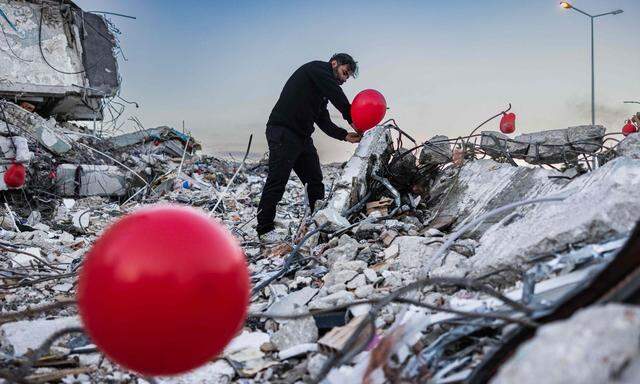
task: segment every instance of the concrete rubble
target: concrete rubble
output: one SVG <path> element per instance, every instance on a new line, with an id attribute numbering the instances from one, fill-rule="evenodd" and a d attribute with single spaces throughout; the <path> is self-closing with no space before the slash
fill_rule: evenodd
<path id="1" fill-rule="evenodd" d="M 56 169 L 56 180 L 57 192 L 62 196 L 69 197 L 78 196 L 123 196 L 126 191 L 126 183 L 124 173 L 116 166 L 103 165 L 71 164 L 61 164 Z"/>
<path id="2" fill-rule="evenodd" d="M 92 74 L 62 75 L 44 64 L 30 41 L 17 49 L 34 62 L 27 73 L 11 62 L 7 64 L 17 86 L 0 87 L 0 130 L 1 172 L 16 161 L 27 167 L 27 182 L 18 189 L 0 185 L 5 197 L 0 210 L 0 378 L 21 370 L 22 359 L 60 328 L 79 325 L 76 306 L 63 305 L 32 316 L 17 317 L 14 312 L 73 299 L 85 252 L 112 221 L 144 205 L 173 202 L 198 207 L 210 213 L 232 232 L 244 250 L 254 287 L 247 322 L 219 358 L 188 374 L 155 380 L 162 383 L 275 382 L 372 383 L 395 382 L 465 382 L 514 329 L 533 327 L 538 331 L 501 368 L 492 382 L 639 382 L 637 332 L 640 310 L 636 305 L 611 303 L 587 307 L 560 321 L 539 326 L 534 315 L 548 311 L 563 297 L 579 288 L 616 258 L 640 218 L 640 136 L 632 133 L 615 146 L 608 145 L 603 126 L 580 126 L 518 135 L 513 138 L 487 130 L 476 137 L 452 138 L 437 134 L 424 143 L 398 145 L 399 126 L 383 125 L 368 131 L 347 163 L 323 165 L 327 197 L 314 212 L 307 212 L 303 184 L 293 175 L 276 213 L 276 230 L 287 238 L 285 243 L 265 247 L 259 243 L 254 229 L 258 203 L 266 175 L 266 161 L 238 162 L 200 153 L 201 145 L 190 133 L 165 126 L 146 128 L 134 119 L 134 130 L 123 133 L 85 106 L 74 84 L 85 84 L 102 91 L 86 94 L 88 106 L 108 105 L 120 85 Z M 148 380 L 104 359 L 85 335 L 67 335 L 54 343 L 47 358 L 81 371 L 67 375 L 58 367 L 34 367 L 30 373 L 53 375 L 61 382 L 115 382 L 144 383 Z M 72 16 L 52 16 L 53 11 L 84 16 L 108 29 L 109 22 L 67 3 L 45 1 L 44 16 L 49 17 L 43 43 L 60 55 L 53 65 L 81 68 L 88 58 L 77 51 L 98 53 L 106 48 L 93 46 L 89 35 L 72 47 L 68 43 L 81 36 Z M 37 29 L 41 3 L 0 1 L 0 6 L 16 22 L 17 29 Z M 83 124 L 76 121 L 91 117 L 97 123 Z M 300 316 L 283 320 L 276 314 Z"/>
<path id="3" fill-rule="evenodd" d="M 377 127 L 367 132 L 358 145 L 355 153 L 346 164 L 340 178 L 335 181 L 334 189 L 326 207 L 320 210 L 315 214 L 314 219 L 318 225 L 327 224 L 328 229 L 337 229 L 350 225 L 344 217 L 345 212 L 359 201 L 365 194 L 367 190 L 367 176 L 373 168 L 379 167 L 389 155 L 391 137 L 388 129 Z"/>
<path id="4" fill-rule="evenodd" d="M 535 338 L 522 345 L 511 360 L 504 365 L 492 383 L 496 384 L 503 383 L 603 383 L 607 382 L 632 383 L 637 381 L 640 364 L 640 347 L 637 342 L 640 337 L 640 307 L 610 304 L 603 306 L 597 306 L 582 310 L 569 319 L 550 324 L 539 329 Z"/>
<path id="5" fill-rule="evenodd" d="M 384 173 L 392 159 L 389 128 L 378 127 L 345 167 L 324 165 L 327 187 L 335 180 L 327 202 L 311 215 L 304 210 L 304 188 L 295 176 L 287 185 L 284 200 L 277 213 L 277 230 L 298 242 L 300 222 L 307 232 L 327 222 L 313 244 L 300 247 L 306 261 L 253 294 L 250 309 L 252 316 L 222 358 L 185 375 L 157 380 L 166 383 L 238 381 L 250 382 L 315 380 L 324 376 L 323 382 L 386 382 L 392 374 L 408 382 L 424 382 L 426 369 L 440 383 L 466 379 L 490 350 L 482 345 L 499 345 L 509 323 L 491 318 L 468 319 L 467 325 L 455 325 L 460 316 L 446 311 L 453 310 L 483 314 L 496 312 L 523 319 L 495 298 L 468 288 L 427 284 L 406 294 L 405 298 L 426 304 L 429 309 L 395 302 L 378 310 L 373 321 L 375 332 L 356 334 L 361 320 L 375 307 L 360 300 L 379 300 L 398 289 L 425 278 L 481 279 L 513 300 L 526 302 L 532 308 L 542 308 L 581 284 L 596 269 L 606 265 L 625 242 L 640 216 L 640 200 L 635 193 L 640 175 L 640 161 L 625 149 L 633 146 L 635 135 L 630 135 L 600 167 L 567 179 L 560 170 L 510 165 L 501 158 L 466 159 L 460 168 L 439 153 L 449 153 L 440 143 L 436 154 L 412 157 L 418 173 L 430 161 L 427 199 L 420 201 L 411 186 L 400 186 Z M 210 210 L 239 164 L 198 154 L 196 147 L 187 147 L 184 160 L 162 149 L 146 152 L 162 145 L 161 139 L 177 140 L 184 146 L 195 140 L 163 127 L 140 134 L 115 137 L 102 151 L 128 167 L 93 156 L 98 164 L 62 163 L 56 166 L 55 191 L 60 196 L 49 203 L 52 210 L 29 211 L 17 202 L 4 216 L 15 220 L 18 228 L 6 220 L 1 237 L 16 250 L 3 260 L 2 281 L 7 290 L 2 300 L 3 313 L 73 297 L 75 276 L 85 251 L 110 221 L 146 203 L 177 202 Z M 601 377 L 637 380 L 637 346 L 622 336 L 631 333 L 636 306 L 611 305 L 582 310 L 571 319 L 541 327 L 533 340 L 523 346 L 495 377 L 494 382 L 526 382 L 547 375 L 549 382 L 581 382 L 581 371 L 595 383 Z M 292 247 L 273 252 L 258 245 L 252 223 L 267 169 L 263 162 L 247 164 L 214 213 L 242 242 L 255 286 L 282 267 Z M 77 317 L 75 306 L 49 312 L 46 318 L 12 320 L 0 327 L 3 352 L 17 357 L 38 346 L 44 336 Z M 488 218 L 456 239 L 441 256 L 437 256 L 444 242 L 474 220 L 506 204 L 558 195 L 563 200 L 524 205 Z M 145 380 L 108 362 L 86 375 L 97 381 L 115 377 L 133 382 Z M 88 340 L 69 336 L 58 341 L 52 351 L 80 351 L 93 346 Z M 55 276 L 51 267 L 61 266 L 72 275 L 44 281 L 21 277 L 25 271 L 43 271 Z M 327 370 L 325 365 L 344 348 L 362 347 L 354 360 Z M 372 202 L 390 199 L 386 215 L 359 202 Z M 97 353 L 83 354 L 78 366 L 97 367 Z M 269 314 L 303 314 L 309 312 L 316 314 L 293 320 L 269 319 Z M 395 192 L 401 194 L 402 209 L 390 214 L 397 207 Z M 148 187 L 139 200 L 131 194 Z M 132 172 L 143 176 L 147 187 Z"/>
<path id="6" fill-rule="evenodd" d="M 601 148 L 606 129 L 602 126 L 594 126 L 586 125 L 570 127 L 563 129 L 549 130 L 518 135 L 512 139 L 502 133 L 489 131 L 481 133 L 481 148 L 491 154 L 496 155 L 508 156 L 515 159 L 522 159 L 531 164 L 543 164 L 569 162 L 575 161 L 580 153 L 595 153 Z"/>
<path id="7" fill-rule="evenodd" d="M 420 152 L 419 160 L 419 164 L 424 165 L 436 165 L 445 164 L 451 161 L 453 155 L 452 150 L 449 144 L 449 137 L 442 135 L 436 135 L 427 141 L 428 145 L 425 145 Z"/>

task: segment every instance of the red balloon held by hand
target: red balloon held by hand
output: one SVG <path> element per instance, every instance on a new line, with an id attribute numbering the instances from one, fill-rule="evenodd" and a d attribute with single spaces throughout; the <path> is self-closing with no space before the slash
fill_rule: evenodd
<path id="1" fill-rule="evenodd" d="M 112 360 L 143 375 L 173 375 L 193 369 L 216 357 L 241 328 L 246 316 L 250 285 L 247 267 L 242 250 L 228 231 L 203 213 L 193 208 L 167 205 L 141 209 L 124 217 L 108 228 L 87 253 L 80 275 L 77 296 L 80 314 L 85 328 L 92 341 Z"/>
<path id="2" fill-rule="evenodd" d="M 622 134 L 625 136 L 629 135 L 629 134 L 637 132 L 638 130 L 634 124 L 629 120 L 628 119 L 626 123 L 623 127 L 622 130 Z"/>
<path id="3" fill-rule="evenodd" d="M 23 164 L 17 163 L 12 163 L 4 173 L 4 183 L 10 188 L 19 188 L 23 186 L 25 182 L 26 176 L 26 170 Z"/>
<path id="4" fill-rule="evenodd" d="M 503 113 L 499 126 L 502 133 L 507 134 L 513 133 L 515 130 L 515 123 L 516 115 L 513 113 Z"/>
<path id="5" fill-rule="evenodd" d="M 352 103 L 351 108 L 351 115 L 355 129 L 360 133 L 363 133 L 379 124 L 385 116 L 387 107 L 385 99 L 381 93 L 372 89 L 366 89 L 357 94 Z"/>

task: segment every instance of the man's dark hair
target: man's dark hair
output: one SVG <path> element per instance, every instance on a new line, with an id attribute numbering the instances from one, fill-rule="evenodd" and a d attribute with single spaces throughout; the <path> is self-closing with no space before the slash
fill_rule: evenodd
<path id="1" fill-rule="evenodd" d="M 340 65 L 348 65 L 350 70 L 353 74 L 353 77 L 357 77 L 358 73 L 358 65 L 356 61 L 349 54 L 343 53 L 338 53 L 333 55 L 329 61 L 332 62 L 330 61 L 337 60 L 335 61 Z"/>

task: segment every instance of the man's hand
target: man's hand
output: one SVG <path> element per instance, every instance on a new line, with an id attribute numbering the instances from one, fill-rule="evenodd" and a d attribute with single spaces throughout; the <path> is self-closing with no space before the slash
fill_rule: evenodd
<path id="1" fill-rule="evenodd" d="M 346 134 L 345 140 L 351 143 L 359 143 L 361 139 L 362 136 L 360 134 L 352 132 Z"/>

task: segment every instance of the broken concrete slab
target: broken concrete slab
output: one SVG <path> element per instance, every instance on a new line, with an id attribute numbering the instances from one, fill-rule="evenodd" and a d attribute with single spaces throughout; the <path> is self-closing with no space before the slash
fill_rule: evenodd
<path id="1" fill-rule="evenodd" d="M 489 159 L 472 161 L 464 165 L 457 176 L 451 179 L 444 175 L 437 179 L 433 192 L 435 197 L 433 205 L 437 214 L 433 220 L 437 221 L 439 217 L 457 217 L 455 228 L 459 228 L 473 218 L 491 210 L 513 202 L 542 196 L 558 190 L 569 182 L 563 179 L 550 179 L 549 176 L 560 175 L 558 171 L 538 168 L 522 167 L 514 167 L 508 164 L 495 162 Z M 490 218 L 474 232 L 477 237 L 491 225 L 499 221 L 511 213 L 506 213 Z"/>
<path id="2" fill-rule="evenodd" d="M 340 211 L 330 208 L 324 208 L 314 214 L 314 220 L 318 226 L 323 226 L 330 230 L 338 230 L 342 228 L 347 227 L 350 225 L 349 221 L 342 215 Z"/>
<path id="3" fill-rule="evenodd" d="M 369 174 L 376 164 L 388 161 L 391 147 L 391 137 L 388 127 L 379 126 L 368 131 L 364 134 L 354 154 L 349 160 L 345 166 L 340 177 L 335 183 L 332 195 L 325 208 L 317 212 L 313 217 L 314 221 L 319 225 L 328 224 L 327 230 L 336 230 L 350 225 L 344 215 L 348 209 L 358 201 L 366 193 Z"/>
<path id="4" fill-rule="evenodd" d="M 122 196 L 126 193 L 127 185 L 125 174 L 117 166 L 101 165 L 79 164 L 60 164 L 56 170 L 56 184 L 58 193 L 63 196 Z"/>
<path id="5" fill-rule="evenodd" d="M 351 261 L 343 261 L 335 263 L 332 267 L 333 270 L 352 270 L 358 272 L 363 272 L 367 267 L 367 263 L 361 260 L 353 260 Z"/>
<path id="6" fill-rule="evenodd" d="M 353 270 L 338 269 L 334 269 L 328 273 L 323 277 L 326 287 L 330 287 L 337 284 L 345 284 L 356 276 L 359 273 Z"/>
<path id="7" fill-rule="evenodd" d="M 166 148 L 172 155 L 181 156 L 184 150 L 184 146 L 188 141 L 187 149 L 187 153 L 191 153 L 196 150 L 201 149 L 201 144 L 188 135 L 168 126 L 159 126 L 161 127 L 152 128 L 124 134 L 108 138 L 107 140 L 116 148 L 124 148 L 149 142 L 162 142 L 168 147 Z"/>
<path id="8" fill-rule="evenodd" d="M 469 260 L 464 256 L 456 252 L 450 251 L 445 257 L 443 265 L 434 267 L 429 273 L 429 277 L 447 277 L 462 278 L 466 276 L 470 271 L 471 266 Z"/>
<path id="9" fill-rule="evenodd" d="M 243 331 L 242 333 L 231 340 L 224 350 L 223 356 L 239 362 L 249 361 L 262 358 L 265 354 L 259 349 L 263 344 L 268 342 L 270 338 L 268 334 L 260 331 L 255 332 Z"/>
<path id="10" fill-rule="evenodd" d="M 529 144 L 528 150 L 525 160 L 531 164 L 555 163 L 574 160 L 579 152 L 593 153 L 600 148 L 606 130 L 605 127 L 598 125 L 593 126 L 589 125 L 584 125 L 555 130 L 549 130 L 526 134 L 517 135 L 514 140 Z"/>
<path id="11" fill-rule="evenodd" d="M 597 169 L 574 179 L 563 188 L 552 190 L 537 197 L 553 195 L 567 195 L 565 201 L 537 204 L 517 209 L 503 222 L 494 223 L 481 237 L 474 256 L 469 259 L 472 264 L 471 276 L 475 277 L 504 268 L 518 270 L 525 267 L 525 261 L 538 256 L 553 254 L 576 244 L 593 244 L 606 239 L 624 237 L 640 218 L 640 201 L 636 196 L 636 192 L 640 187 L 640 161 L 625 157 L 619 157 Z"/>
<path id="12" fill-rule="evenodd" d="M 312 316 L 304 318 L 290 321 L 280 326 L 280 329 L 271 336 L 271 342 L 276 346 L 277 350 L 282 351 L 303 344 L 313 343 L 317 341 L 318 337 L 318 329 Z"/>
<path id="13" fill-rule="evenodd" d="M 269 313 L 281 314 L 292 313 L 299 307 L 301 308 L 307 304 L 318 292 L 318 289 L 307 286 L 298 291 L 290 293 L 274 302 L 269 308 Z"/>
<path id="14" fill-rule="evenodd" d="M 395 244 L 392 244 L 383 251 L 384 253 L 384 260 L 394 258 L 399 255 L 400 248 L 399 250 L 399 246 L 396 242 Z"/>
<path id="15" fill-rule="evenodd" d="M 329 357 L 328 357 L 320 353 L 311 357 L 307 362 L 307 369 L 312 379 L 316 379 L 324 367 Z"/>
<path id="16" fill-rule="evenodd" d="M 30 112 L 13 103 L 2 100 L 0 100 L 1 106 L 4 113 L 0 113 L 0 121 L 4 121 L 32 134 L 36 138 L 39 143 L 52 152 L 59 155 L 63 154 L 71 150 L 71 145 L 69 139 L 62 133 L 62 129 L 53 118 L 47 120 L 35 113 Z"/>
<path id="17" fill-rule="evenodd" d="M 366 285 L 366 278 L 364 274 L 359 274 L 351 280 L 346 284 L 346 288 L 351 290 L 355 290 L 355 289 L 360 287 Z"/>
<path id="18" fill-rule="evenodd" d="M 2 157 L 6 160 L 27 164 L 31 161 L 34 155 L 29 149 L 27 139 L 23 137 L 19 136 L 4 137 L 0 135 L 0 149 Z M 0 125 L 2 125 L 1 121 Z"/>
<path id="19" fill-rule="evenodd" d="M 377 274 L 373 269 L 367 268 L 363 270 L 363 274 L 364 274 L 368 282 L 374 284 L 372 283 L 376 283 L 379 279 L 378 275 Z"/>
<path id="20" fill-rule="evenodd" d="M 337 262 L 341 262 L 354 260 L 356 258 L 358 251 L 358 241 L 345 234 L 340 237 L 337 246 L 328 250 L 324 252 L 323 256 L 327 258 L 329 265 L 332 265 Z"/>
<path id="21" fill-rule="evenodd" d="M 4 348 L 8 348 L 10 353 L 14 356 L 20 356 L 24 354 L 29 350 L 33 350 L 37 348 L 53 333 L 64 328 L 71 327 L 77 327 L 82 325 L 78 316 L 71 317 L 63 317 L 55 319 L 50 319 L 26 320 L 8 323 L 4 324 L 0 326 L 0 340 L 3 340 L 0 344 Z"/>
<path id="22" fill-rule="evenodd" d="M 609 304 L 608 305 L 591 307 L 579 311 L 569 319 L 552 323 L 539 328 L 535 337 L 521 346 L 510 360 L 501 367 L 497 375 L 490 383 L 494 384 L 513 383 L 530 384 L 543 382 L 552 384 L 577 383 L 603 383 L 616 382 L 631 363 L 640 361 L 640 308 L 636 306 Z"/>
<path id="23" fill-rule="evenodd" d="M 383 230 L 384 230 L 384 225 L 380 224 L 376 224 L 365 221 L 359 224 L 354 233 L 355 238 L 359 240 L 373 238 Z"/>
<path id="24" fill-rule="evenodd" d="M 616 152 L 621 156 L 624 156 L 635 159 L 640 159 L 640 133 L 633 133 L 630 134 L 620 142 L 616 148 Z"/>
<path id="25" fill-rule="evenodd" d="M 436 135 L 425 142 L 420 153 L 419 160 L 418 159 L 420 165 L 438 165 L 450 162 L 452 158 L 452 150 L 447 136 L 441 135 Z"/>
<path id="26" fill-rule="evenodd" d="M 567 143 L 573 148 L 585 153 L 593 153 L 599 150 L 602 146 L 603 142 L 603 138 L 606 132 L 606 127 L 599 125 L 584 125 L 580 126 L 567 127 Z"/>
<path id="27" fill-rule="evenodd" d="M 430 239 L 419 236 L 399 236 L 394 240 L 393 245 L 397 245 L 399 250 L 397 258 L 387 260 L 390 271 L 401 271 L 408 274 L 413 277 L 417 277 L 425 274 L 433 268 L 431 257 L 438 249 L 440 243 L 435 243 Z"/>
<path id="28" fill-rule="evenodd" d="M 59 155 L 63 154 L 71 150 L 71 145 L 66 136 L 58 131 L 59 128 L 53 118 L 51 118 L 43 123 L 36 126 L 34 132 L 38 142 L 51 151 Z"/>
<path id="29" fill-rule="evenodd" d="M 353 302 L 355 299 L 353 293 L 343 290 L 331 294 L 323 297 L 317 297 L 308 304 L 308 308 L 311 310 L 316 309 L 325 309 L 333 307 L 333 306 L 347 304 Z"/>
<path id="30" fill-rule="evenodd" d="M 480 143 L 481 149 L 491 156 L 496 157 L 510 156 L 512 157 L 521 158 L 527 154 L 528 144 L 516 142 L 508 136 L 500 132 L 492 131 L 483 131 L 481 134 L 481 139 Z"/>
<path id="31" fill-rule="evenodd" d="M 585 125 L 569 127 L 564 129 L 548 130 L 537 132 L 521 134 L 512 139 L 500 132 L 486 131 L 481 132 L 481 148 L 489 155 L 495 157 L 509 156 L 516 159 L 523 159 L 531 164 L 558 163 L 568 161 L 574 161 L 579 153 L 593 153 L 601 148 L 606 128 L 600 125 Z"/>
<path id="32" fill-rule="evenodd" d="M 22 248 L 15 249 L 20 252 L 6 252 L 6 256 L 13 262 L 20 266 L 27 266 L 31 264 L 31 263 L 35 263 L 38 258 L 41 258 L 41 248 L 37 247 L 28 247 Z"/>
<path id="33" fill-rule="evenodd" d="M 374 286 L 370 284 L 368 285 L 364 285 L 359 287 L 355 289 L 354 293 L 356 297 L 357 298 L 362 299 L 369 298 L 374 292 Z"/>

